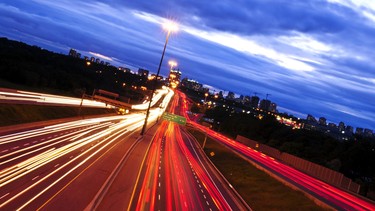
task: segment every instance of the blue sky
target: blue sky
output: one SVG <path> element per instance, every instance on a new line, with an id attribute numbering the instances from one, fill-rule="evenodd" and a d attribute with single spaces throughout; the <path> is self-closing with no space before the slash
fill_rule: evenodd
<path id="1" fill-rule="evenodd" d="M 351 126 L 375 129 L 375 1 L 361 0 L 305 0 L 221 0 L 215 1 L 185 0 L 157 0 L 153 1 L 141 0 L 103 0 L 99 1 L 67 0 L 52 1 L 48 0 L 1 0 L 0 5 L 0 36 L 39 46 L 66 55 L 71 47 L 88 56 L 95 55 L 116 65 L 140 67 L 156 72 L 166 35 L 161 25 L 169 18 L 179 23 L 179 31 L 171 35 L 161 72 L 165 76 L 169 68 L 166 61 L 173 59 L 177 61 L 184 77 L 192 78 L 221 90 L 232 91 L 238 94 L 250 95 L 257 91 L 263 99 L 268 92 L 269 99 L 277 103 L 281 112 L 285 111 L 304 118 L 308 114 L 318 117 L 325 116 L 328 121 L 337 123 L 342 121 Z"/>

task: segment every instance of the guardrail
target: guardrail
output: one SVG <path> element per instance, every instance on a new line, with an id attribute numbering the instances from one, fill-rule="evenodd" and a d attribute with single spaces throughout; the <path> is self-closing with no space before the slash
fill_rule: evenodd
<path id="1" fill-rule="evenodd" d="M 279 150 L 257 142 L 255 141 L 239 135 L 238 134 L 235 140 L 246 145 L 263 153 L 267 155 L 283 162 L 295 168 L 329 184 L 338 187 L 355 193 L 359 193 L 360 185 L 354 182 L 349 178 L 345 177 L 342 173 L 332 170 L 320 165 L 311 162 L 290 154 L 283 152 L 279 151 Z"/>

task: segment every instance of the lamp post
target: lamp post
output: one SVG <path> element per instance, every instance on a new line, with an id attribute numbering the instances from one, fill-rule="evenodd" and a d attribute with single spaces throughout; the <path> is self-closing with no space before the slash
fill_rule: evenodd
<path id="1" fill-rule="evenodd" d="M 177 25 L 171 22 L 168 23 L 164 25 L 164 29 L 168 30 L 167 31 L 167 34 L 163 50 L 162 54 L 158 68 L 155 81 L 152 90 L 151 94 L 149 98 L 150 102 L 149 103 L 148 108 L 146 112 L 146 115 L 143 127 L 142 128 L 141 135 L 144 135 L 147 125 L 147 121 L 149 116 L 152 100 L 156 88 L 157 82 L 163 60 L 169 37 L 172 31 L 176 31 L 177 29 Z"/>

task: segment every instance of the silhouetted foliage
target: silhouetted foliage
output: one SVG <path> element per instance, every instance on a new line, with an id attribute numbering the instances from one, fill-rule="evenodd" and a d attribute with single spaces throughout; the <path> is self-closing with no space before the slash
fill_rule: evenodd
<path id="1" fill-rule="evenodd" d="M 124 96 L 141 100 L 145 95 L 131 87 L 135 87 L 145 86 L 149 87 L 154 85 L 138 75 L 120 71 L 114 66 L 108 66 L 92 62 L 88 66 L 85 60 L 51 52 L 36 46 L 31 46 L 21 42 L 13 41 L 4 38 L 0 38 L 0 78 L 13 83 L 18 84 L 26 85 L 30 87 L 54 89 L 73 93 L 77 90 L 86 90 L 87 93 L 91 93 L 95 89 L 102 89 L 117 93 Z"/>

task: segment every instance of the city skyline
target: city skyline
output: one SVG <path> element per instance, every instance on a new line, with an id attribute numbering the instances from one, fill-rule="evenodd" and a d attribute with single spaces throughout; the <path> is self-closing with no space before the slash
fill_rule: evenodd
<path id="1" fill-rule="evenodd" d="M 58 2 L 51 2 L 39 0 L 31 1 L 4 1 L 0 5 L 0 35 L 65 54 L 72 48 L 86 55 L 94 56 L 118 66 L 125 64 L 146 68 L 152 72 L 156 71 L 165 37 L 161 25 L 168 17 L 180 23 L 180 32 L 172 34 L 166 53 L 166 57 L 161 70 L 163 75 L 167 75 L 169 59 L 175 59 L 186 77 L 196 79 L 205 84 L 224 90 L 251 96 L 253 92 L 272 93 L 271 100 L 277 102 L 281 112 L 287 112 L 297 116 L 311 114 L 318 117 L 323 116 L 330 122 L 343 122 L 354 127 L 375 128 L 375 76 L 373 59 L 375 38 L 375 5 L 364 1 L 313 1 L 301 2 L 293 1 L 289 3 L 256 1 L 243 2 L 221 1 L 214 3 L 162 1 L 152 3 L 145 1 L 130 2 L 112 1 L 95 1 L 91 2 L 62 0 Z"/>

